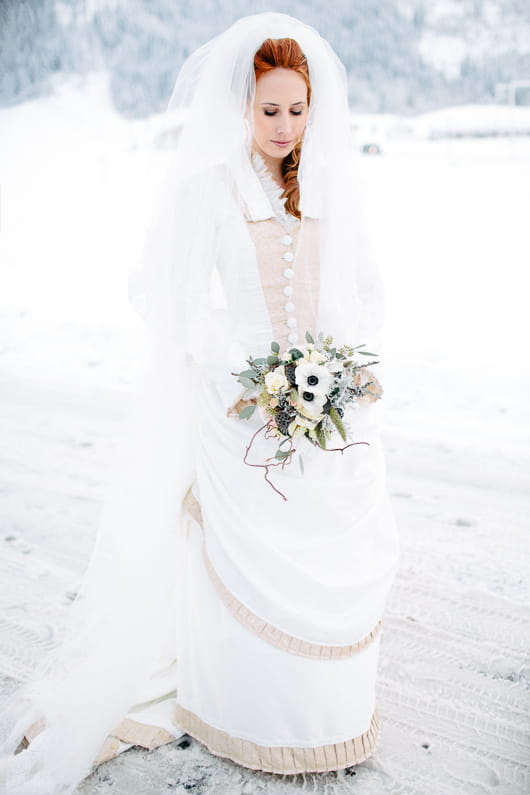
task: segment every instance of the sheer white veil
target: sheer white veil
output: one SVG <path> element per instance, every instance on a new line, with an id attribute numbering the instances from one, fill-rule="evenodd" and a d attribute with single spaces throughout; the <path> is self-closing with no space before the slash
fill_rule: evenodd
<path id="1" fill-rule="evenodd" d="M 110 466 L 105 498 L 92 557 L 70 608 L 65 640 L 47 655 L 32 678 L 6 701 L 0 719 L 0 791 L 15 795 L 68 795 L 89 772 L 105 739 L 131 707 L 167 649 L 175 630 L 175 586 L 179 578 L 183 496 L 193 479 L 193 390 L 198 366 L 224 349 L 242 333 L 212 299 L 211 279 L 216 260 L 216 231 L 230 229 L 232 207 L 242 207 L 253 183 L 248 169 L 252 122 L 247 111 L 256 90 L 252 57 L 266 38 L 296 38 L 307 59 L 313 92 L 299 170 L 302 249 L 306 219 L 320 219 L 321 283 L 317 303 L 320 329 L 336 336 L 336 342 L 363 343 L 378 352 L 384 305 L 382 287 L 363 219 L 363 196 L 357 158 L 350 133 L 345 69 L 329 45 L 312 28 L 285 14 L 267 13 L 245 17 L 193 53 L 181 68 L 166 112 L 185 117 L 176 148 L 165 173 L 139 264 L 130 270 L 129 295 L 132 306 L 146 320 L 147 354 L 135 385 L 134 400 L 123 425 L 119 447 Z M 46 725 L 25 751 L 13 754 L 30 723 L 43 718 Z"/>

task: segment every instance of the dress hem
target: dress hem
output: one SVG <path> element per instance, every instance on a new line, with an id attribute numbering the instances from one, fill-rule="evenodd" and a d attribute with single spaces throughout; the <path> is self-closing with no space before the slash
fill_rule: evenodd
<path id="1" fill-rule="evenodd" d="M 226 758 L 244 767 L 269 773 L 293 775 L 303 773 L 329 772 L 351 767 L 364 761 L 375 751 L 380 735 L 380 727 L 377 707 L 373 712 L 369 728 L 359 736 L 341 742 L 311 747 L 276 746 L 272 747 L 257 744 L 251 741 L 235 737 L 222 730 L 212 727 L 195 714 L 177 703 L 175 707 L 175 721 L 180 728 L 206 746 L 213 755 Z"/>

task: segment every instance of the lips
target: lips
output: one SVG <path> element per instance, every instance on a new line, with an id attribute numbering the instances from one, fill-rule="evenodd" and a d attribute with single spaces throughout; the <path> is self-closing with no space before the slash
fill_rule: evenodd
<path id="1" fill-rule="evenodd" d="M 271 142 L 281 147 L 285 147 L 291 144 L 291 141 L 278 141 L 274 140 Z"/>

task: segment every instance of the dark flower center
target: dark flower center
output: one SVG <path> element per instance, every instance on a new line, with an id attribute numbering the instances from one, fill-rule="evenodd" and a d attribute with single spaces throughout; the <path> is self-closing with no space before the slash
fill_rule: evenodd
<path id="1" fill-rule="evenodd" d="M 319 380 L 317 376 L 313 374 L 308 376 L 307 381 L 308 385 L 312 386 L 317 385 Z"/>
<path id="2" fill-rule="evenodd" d="M 312 401 L 314 398 L 314 394 L 310 392 L 306 391 L 304 391 L 302 397 L 303 395 L 303 399 L 308 402 Z"/>

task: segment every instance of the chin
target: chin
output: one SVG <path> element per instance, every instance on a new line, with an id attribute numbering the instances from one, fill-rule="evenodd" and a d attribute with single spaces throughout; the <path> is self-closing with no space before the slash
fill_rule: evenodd
<path id="1" fill-rule="evenodd" d="M 267 155 L 276 159 L 282 160 L 288 155 L 292 152 L 295 147 L 295 143 L 291 147 L 284 149 L 279 149 L 273 146 L 269 148 L 263 150 Z"/>

